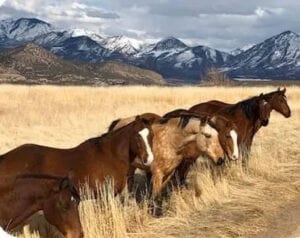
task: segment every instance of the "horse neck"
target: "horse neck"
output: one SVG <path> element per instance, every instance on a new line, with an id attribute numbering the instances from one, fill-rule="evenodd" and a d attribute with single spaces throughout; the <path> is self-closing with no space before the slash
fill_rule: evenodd
<path id="1" fill-rule="evenodd" d="M 133 127 L 129 125 L 128 125 L 110 133 L 107 137 L 103 138 L 103 141 L 101 141 L 101 146 L 102 146 L 109 151 L 114 152 L 118 152 L 116 153 L 122 156 L 115 156 L 114 159 L 124 161 L 126 164 L 132 162 L 132 161 L 136 154 L 136 151 L 133 151 L 132 139 Z"/>
<path id="2" fill-rule="evenodd" d="M 49 199 L 50 193 L 49 187 L 53 183 L 57 183 L 57 181 L 45 180 L 47 181 L 42 183 L 39 181 L 35 181 L 31 179 L 30 181 L 26 182 L 27 179 L 24 179 L 25 183 L 24 184 L 21 182 L 16 180 L 16 183 L 10 184 L 8 189 L 7 187 L 5 193 L 6 194 L 2 194 L 3 190 L 0 190 L 1 196 L 1 200 L 0 209 L 0 225 L 6 229 L 9 230 L 20 224 L 23 220 L 22 216 L 25 214 L 31 215 L 37 211 L 42 209 L 43 205 L 43 200 Z M 9 207 L 9 213 L 3 211 L 7 208 L 6 204 L 13 204 L 13 206 Z M 1 214 L 7 214 L 7 217 L 1 216 Z M 28 205 L 28 201 L 32 201 L 32 203 Z"/>

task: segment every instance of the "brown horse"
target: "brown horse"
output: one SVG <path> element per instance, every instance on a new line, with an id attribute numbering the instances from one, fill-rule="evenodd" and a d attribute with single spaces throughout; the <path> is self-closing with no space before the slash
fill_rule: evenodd
<path id="1" fill-rule="evenodd" d="M 210 120 L 210 125 L 217 129 L 219 142 L 229 158 L 235 160 L 239 157 L 239 153 L 237 143 L 237 137 L 235 125 L 229 121 L 222 117 L 217 116 Z M 182 156 L 183 163 L 188 164 L 186 171 L 180 170 L 180 172 L 176 170 L 176 174 L 180 174 L 185 175 L 180 177 L 180 179 L 183 183 L 189 168 L 203 152 L 201 149 L 200 150 L 194 140 L 188 143 L 177 152 L 175 152 Z M 178 109 L 166 114 L 166 118 L 161 120 L 166 121 L 171 118 L 175 119 L 184 118 L 187 122 L 187 118 L 198 118 L 199 121 L 199 115 L 194 114 L 183 109 Z M 148 171 L 147 176 L 150 181 L 152 174 L 150 171 L 149 167 L 140 164 L 140 160 L 136 159 L 133 163 L 133 167 L 129 173 L 128 180 L 128 185 L 129 191 L 132 191 L 133 181 L 135 169 L 138 168 Z M 153 132 L 155 138 L 156 134 L 154 128 L 156 128 L 157 124 L 163 127 L 158 121 L 160 117 L 158 115 L 151 113 L 147 113 L 144 115 L 151 115 L 151 118 L 156 118 L 153 120 L 151 120 Z M 123 119 L 118 119 L 118 125 L 123 125 L 130 122 L 128 118 Z M 169 137 L 168 142 L 160 142 L 166 145 L 170 143 L 171 138 L 175 137 L 178 132 L 174 133 L 169 133 Z M 222 159 L 218 161 L 219 165 L 223 161 Z M 165 185 L 168 180 L 167 178 L 162 187 Z M 134 116 L 129 119 L 132 120 L 135 118 Z M 109 127 L 114 130 L 113 126 Z M 156 189 L 160 191 L 162 188 Z M 204 116 L 201 118 L 205 120 Z M 143 117 L 144 113 L 140 116 Z M 161 185 L 157 185 L 158 188 Z M 172 169 L 175 165 L 173 165 Z M 157 156 L 161 157 L 160 155 Z"/>
<path id="2" fill-rule="evenodd" d="M 114 190 L 115 194 L 120 193 L 126 185 L 127 175 L 132 162 L 135 157 L 140 158 L 144 163 L 148 163 L 148 160 L 152 161 L 153 157 L 151 149 L 151 127 L 147 125 L 138 117 L 135 121 L 117 130 L 95 138 L 90 139 L 75 147 L 70 149 L 61 149 L 53 148 L 37 145 L 29 144 L 21 146 L 1 156 L 0 157 L 0 176 L 14 175 L 25 172 L 36 173 L 43 173 L 61 176 L 66 176 L 69 172 L 73 172 L 73 181 L 77 187 L 87 181 L 89 185 L 95 192 L 97 189 L 97 182 L 104 183 L 108 177 L 114 181 Z"/>
<path id="3" fill-rule="evenodd" d="M 261 126 L 267 126 L 272 108 L 270 103 L 266 100 L 264 95 L 262 94 L 259 96 L 253 97 L 249 99 L 241 101 L 235 104 L 227 104 L 222 102 L 216 101 L 211 101 L 204 103 L 198 104 L 190 108 L 189 111 L 200 115 L 206 114 L 213 115 L 219 115 L 224 117 L 228 120 L 233 122 L 237 126 L 238 142 L 239 146 L 247 157 L 249 151 L 255 134 Z"/>
<path id="4" fill-rule="evenodd" d="M 61 177 L 39 174 L 26 174 L 10 177 L 2 177 L 0 187 L 0 226 L 9 231 L 25 221 L 29 217 L 38 211 L 42 210 L 47 221 L 54 226 L 65 236 L 69 238 L 78 238 L 83 237 L 83 234 L 78 209 L 80 198 L 78 191 L 68 177 Z"/>

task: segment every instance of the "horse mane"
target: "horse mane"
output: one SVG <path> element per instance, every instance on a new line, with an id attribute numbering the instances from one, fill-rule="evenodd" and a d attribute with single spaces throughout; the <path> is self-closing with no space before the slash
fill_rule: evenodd
<path id="1" fill-rule="evenodd" d="M 276 94 L 280 94 L 281 95 L 286 99 L 287 98 L 285 94 L 281 91 L 275 90 L 275 91 L 267 93 L 263 95 L 264 99 L 268 101 L 269 100 Z"/>
<path id="2" fill-rule="evenodd" d="M 112 121 L 108 128 L 108 132 L 111 132 L 120 121 L 122 119 L 117 119 L 113 121 Z"/>
<path id="3" fill-rule="evenodd" d="M 33 174 L 30 173 L 26 174 L 21 174 L 16 176 L 16 179 L 39 179 L 54 180 L 59 182 L 59 190 L 63 189 L 62 188 L 63 183 L 66 181 L 68 182 L 68 188 L 70 191 L 73 197 L 78 201 L 80 201 L 81 200 L 80 195 L 78 191 L 68 176 L 63 176 L 65 177 L 60 176 L 56 176 L 47 174 Z"/>
<path id="4" fill-rule="evenodd" d="M 252 109 L 257 103 L 258 96 L 255 96 L 248 99 L 241 101 L 237 103 L 232 106 L 230 106 L 227 110 L 230 114 L 234 114 L 237 110 L 242 110 L 249 119 L 251 119 L 254 115 L 253 109 Z"/>
<path id="5" fill-rule="evenodd" d="M 178 115 L 173 115 L 166 117 L 161 118 L 158 122 L 160 124 L 164 124 L 168 123 L 171 119 L 178 118 L 180 118 L 178 125 L 178 127 L 182 128 L 182 129 L 186 127 L 189 122 L 191 118 L 195 118 L 199 119 L 201 118 L 197 115 L 192 113 L 188 113 L 184 114 Z"/>

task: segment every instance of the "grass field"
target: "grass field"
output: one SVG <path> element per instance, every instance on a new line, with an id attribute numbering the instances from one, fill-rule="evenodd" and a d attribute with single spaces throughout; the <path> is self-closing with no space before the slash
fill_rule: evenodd
<path id="1" fill-rule="evenodd" d="M 199 166 L 194 168 L 190 175 L 190 188 L 173 194 L 166 206 L 167 211 L 164 217 L 157 219 L 148 215 L 146 204 L 140 207 L 131 199 L 127 198 L 124 205 L 116 198 L 111 198 L 106 203 L 92 200 L 81 203 L 81 217 L 86 237 L 203 237 L 207 238 L 222 237 L 255 237 L 256 233 L 265 230 L 273 219 L 278 216 L 279 211 L 289 204 L 300 200 L 300 149 L 299 145 L 300 137 L 300 87 L 287 87 L 287 95 L 289 104 L 292 110 L 292 117 L 287 119 L 273 111 L 269 126 L 260 130 L 255 138 L 248 170 L 243 172 L 239 163 L 227 168 L 223 177 L 214 183 L 209 172 Z M 162 114 L 176 108 L 187 108 L 200 102 L 212 99 L 217 99 L 229 102 L 234 102 L 260 93 L 276 90 L 272 87 L 235 87 L 231 88 L 215 87 L 204 88 L 192 87 L 169 88 L 149 87 L 119 87 L 101 88 L 79 87 L 21 86 L 0 85 L 0 152 L 3 153 L 19 145 L 26 143 L 35 143 L 64 148 L 75 146 L 86 139 L 104 133 L 110 122 L 115 119 L 145 112 L 151 112 Z M 56 237 L 53 227 L 45 227 L 45 222 L 35 218 L 31 221 L 32 227 L 38 227 L 41 234 L 45 233 L 50 237 Z M 27 227 L 20 231 L 22 237 L 40 237 L 37 232 L 33 233 Z M 196 197 L 194 193 L 201 190 L 201 197 Z"/>

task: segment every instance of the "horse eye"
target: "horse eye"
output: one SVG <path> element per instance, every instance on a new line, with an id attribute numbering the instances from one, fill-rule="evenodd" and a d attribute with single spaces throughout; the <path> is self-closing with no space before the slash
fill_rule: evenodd
<path id="1" fill-rule="evenodd" d="M 232 135 L 228 134 L 227 133 L 226 138 L 231 138 L 231 136 Z"/>
<path id="2" fill-rule="evenodd" d="M 202 134 L 207 138 L 211 138 L 212 137 L 211 134 L 205 133 Z"/>

